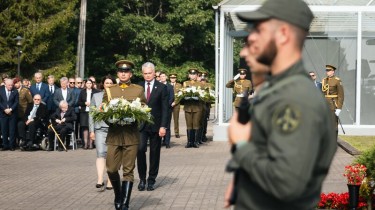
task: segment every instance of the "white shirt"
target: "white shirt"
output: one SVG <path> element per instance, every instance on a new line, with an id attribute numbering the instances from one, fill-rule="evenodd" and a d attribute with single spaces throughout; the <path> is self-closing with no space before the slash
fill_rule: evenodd
<path id="1" fill-rule="evenodd" d="M 65 89 L 61 89 L 63 98 L 66 102 L 67 100 L 67 89 L 63 90 Z"/>
<path id="2" fill-rule="evenodd" d="M 87 92 L 86 102 L 91 102 L 91 96 L 92 90 L 88 90 L 87 88 L 86 92 Z M 87 105 L 85 111 L 89 112 L 87 111 L 89 111 L 89 107 Z"/>

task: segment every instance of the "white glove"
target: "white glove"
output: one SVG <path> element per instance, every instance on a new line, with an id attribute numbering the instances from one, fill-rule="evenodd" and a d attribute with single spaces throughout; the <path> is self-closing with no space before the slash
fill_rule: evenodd
<path id="1" fill-rule="evenodd" d="M 339 115 L 341 111 L 341 109 L 336 109 L 335 111 L 335 115 L 338 116 L 339 116 Z"/>
<path id="2" fill-rule="evenodd" d="M 232 79 L 237 80 L 240 76 L 240 74 L 238 74 Z"/>

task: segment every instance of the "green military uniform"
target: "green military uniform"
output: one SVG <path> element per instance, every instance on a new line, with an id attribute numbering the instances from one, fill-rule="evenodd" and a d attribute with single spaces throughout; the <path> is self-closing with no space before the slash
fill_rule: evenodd
<path id="1" fill-rule="evenodd" d="M 175 106 L 173 108 L 173 112 L 172 110 L 173 115 L 174 125 L 174 132 L 176 137 L 179 137 L 179 117 L 180 107 L 180 103 L 178 103 L 175 99 Z M 182 87 L 183 86 L 179 83 L 175 82 L 176 83 L 169 83 L 173 86 L 174 92 L 175 96 L 178 92 Z M 177 76 L 177 74 L 170 74 L 170 78 L 176 78 Z"/>
<path id="2" fill-rule="evenodd" d="M 24 117 L 27 106 L 29 103 L 33 103 L 33 99 L 32 97 L 29 89 L 21 86 L 19 90 L 19 97 L 18 114 L 18 118 L 21 119 Z"/>
<path id="3" fill-rule="evenodd" d="M 119 125 L 109 125 L 108 134 L 106 139 L 107 149 L 107 153 L 106 164 L 108 176 L 112 183 L 115 195 L 115 209 L 121 209 L 121 206 L 128 206 L 134 180 L 134 172 L 136 156 L 137 156 L 138 146 L 140 139 L 140 134 L 138 130 L 138 123 L 133 123 L 135 124 L 121 126 Z M 141 98 L 141 102 L 146 103 L 146 99 L 144 95 L 144 90 L 141 86 L 133 84 L 132 85 L 130 80 L 125 83 L 114 85 L 106 89 L 103 98 L 103 102 L 107 102 L 112 99 L 121 97 L 129 101 L 133 101 L 137 98 Z M 125 60 L 121 60 L 116 63 L 118 70 L 118 72 L 130 73 L 135 66 L 132 62 Z M 121 189 L 120 178 L 118 172 L 121 166 L 122 165 L 123 176 L 122 189 Z"/>
<path id="4" fill-rule="evenodd" d="M 322 90 L 331 110 L 331 113 L 332 117 L 336 123 L 336 133 L 338 133 L 338 118 L 335 113 L 336 109 L 342 109 L 344 98 L 344 92 L 341 80 L 337 76 L 333 76 L 331 77 L 327 77 L 322 80 Z M 330 65 L 326 65 L 326 71 L 335 71 L 336 69 L 334 66 Z"/>
<path id="5" fill-rule="evenodd" d="M 211 103 L 207 102 L 205 102 L 202 107 L 203 107 L 202 113 L 202 117 L 201 122 L 202 123 L 201 128 L 199 131 L 198 140 L 198 141 L 201 145 L 202 143 L 207 141 L 207 137 L 206 136 L 207 132 L 207 128 L 208 124 L 207 122 L 209 118 L 210 112 Z M 209 83 L 208 82 L 208 73 L 204 72 L 202 72 L 201 75 L 201 87 L 205 89 L 209 90 L 213 89 L 213 85 Z"/>
<path id="6" fill-rule="evenodd" d="M 302 61 L 299 61 L 285 72 L 272 78 L 259 92 L 254 101 L 251 111 L 252 120 L 251 141 L 237 149 L 233 156 L 233 160 L 239 167 L 237 183 L 238 197 L 235 209 L 279 209 L 283 210 L 296 209 L 314 209 L 320 196 L 321 185 L 324 180 L 337 147 L 332 128 L 332 119 L 329 114 L 330 110 L 322 95 L 311 87 L 311 82 L 303 67 Z"/>
<path id="7" fill-rule="evenodd" d="M 234 80 L 230 80 L 226 85 L 227 88 L 233 88 L 233 92 L 235 95 L 235 99 L 233 103 L 234 107 L 238 108 L 240 106 L 242 98 L 244 97 L 244 93 L 247 93 L 245 94 L 250 95 L 252 90 L 252 84 L 250 80 L 244 79 L 240 79 Z M 246 69 L 238 69 L 239 74 L 246 74 Z"/>
<path id="8" fill-rule="evenodd" d="M 187 127 L 187 131 L 188 141 L 186 148 L 193 147 L 197 148 L 198 146 L 197 137 L 198 131 L 201 126 L 201 121 L 203 108 L 203 104 L 201 101 L 195 100 L 185 100 L 184 103 L 185 118 Z M 201 87 L 202 89 L 202 83 L 194 80 L 184 81 L 183 86 L 184 88 L 191 87 Z M 194 68 L 188 70 L 189 74 L 197 74 L 198 70 Z"/>

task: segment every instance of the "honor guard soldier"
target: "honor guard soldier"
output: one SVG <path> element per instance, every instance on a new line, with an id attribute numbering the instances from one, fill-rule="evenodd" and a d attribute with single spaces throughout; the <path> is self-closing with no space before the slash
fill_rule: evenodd
<path id="1" fill-rule="evenodd" d="M 332 116 L 334 120 L 336 123 L 336 136 L 337 138 L 338 130 L 338 125 L 339 115 L 341 111 L 343 105 L 344 99 L 344 92 L 341 80 L 336 75 L 335 77 L 335 72 L 336 68 L 332 65 L 326 65 L 326 73 L 327 77 L 325 77 L 322 81 L 322 90 L 332 112 Z"/>
<path id="2" fill-rule="evenodd" d="M 203 108 L 203 104 L 202 102 L 198 100 L 191 99 L 189 100 L 185 100 L 184 105 L 185 116 L 187 129 L 187 133 L 188 141 L 186 147 L 187 148 L 192 148 L 190 147 L 199 148 L 197 139 L 197 135 L 199 130 L 201 126 L 201 121 Z M 183 82 L 183 86 L 184 88 L 191 87 L 201 87 L 201 83 L 197 81 L 198 72 L 199 72 L 196 68 L 192 68 L 188 70 L 189 78 L 191 80 Z"/>
<path id="3" fill-rule="evenodd" d="M 113 186 L 115 197 L 114 203 L 115 205 L 115 209 L 128 209 L 134 178 L 134 171 L 140 136 L 137 123 L 122 126 L 113 124 L 109 126 L 106 142 L 107 146 L 107 155 L 106 164 L 108 176 Z M 133 74 L 132 72 L 134 65 L 131 61 L 121 60 L 115 63 L 117 70 L 117 75 L 119 79 L 119 83 L 105 89 L 105 92 L 103 96 L 103 102 L 108 102 L 112 99 L 121 97 L 129 101 L 132 101 L 139 97 L 142 103 L 146 103 L 143 87 L 135 84 L 132 84 L 130 80 Z M 122 186 L 122 190 L 121 188 L 120 177 L 118 171 L 122 165 L 122 171 L 123 177 Z"/>
<path id="4" fill-rule="evenodd" d="M 235 99 L 233 103 L 234 107 L 237 108 L 240 106 L 241 100 L 245 95 L 245 94 L 250 95 L 252 91 L 252 85 L 251 81 L 246 79 L 246 74 L 247 70 L 245 69 L 238 69 L 238 74 L 232 79 L 234 80 L 230 80 L 226 85 L 227 88 L 233 88 L 233 92 L 235 95 Z"/>
<path id="5" fill-rule="evenodd" d="M 174 126 L 174 130 L 175 136 L 176 138 L 180 138 L 179 131 L 179 117 L 180 107 L 180 103 L 176 103 L 176 101 L 172 103 L 173 108 L 172 115 L 173 113 Z M 170 80 L 170 84 L 172 85 L 174 90 L 174 94 L 177 94 L 178 92 L 182 87 L 183 86 L 179 83 L 177 83 L 177 74 L 175 73 L 173 73 L 169 75 Z"/>
<path id="6" fill-rule="evenodd" d="M 203 107 L 202 118 L 202 127 L 201 127 L 198 139 L 199 144 L 203 144 L 202 143 L 207 141 L 207 137 L 206 136 L 207 132 L 207 128 L 208 124 L 207 122 L 209 118 L 210 113 L 211 103 L 209 102 L 205 102 Z M 202 72 L 201 75 L 201 83 L 203 88 L 209 91 L 214 88 L 213 87 L 212 84 L 208 83 L 208 73 L 206 72 Z"/>

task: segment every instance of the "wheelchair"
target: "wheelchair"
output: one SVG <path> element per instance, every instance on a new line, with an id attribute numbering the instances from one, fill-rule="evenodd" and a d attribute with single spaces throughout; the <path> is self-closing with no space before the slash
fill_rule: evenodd
<path id="1" fill-rule="evenodd" d="M 29 131 L 26 132 L 26 140 L 21 139 L 19 142 L 19 146 L 22 152 L 23 151 L 30 151 L 43 150 L 47 150 L 48 148 L 48 138 L 47 133 L 48 127 L 48 121 L 44 120 L 42 120 L 42 126 L 38 128 L 37 129 L 35 133 L 35 141 L 38 143 L 34 144 L 33 144 L 31 140 L 30 141 Z"/>

